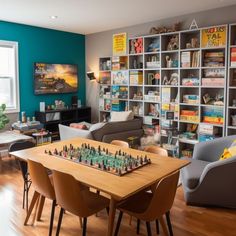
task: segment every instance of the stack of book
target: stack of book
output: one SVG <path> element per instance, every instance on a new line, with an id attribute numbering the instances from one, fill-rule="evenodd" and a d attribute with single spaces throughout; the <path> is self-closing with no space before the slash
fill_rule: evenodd
<path id="1" fill-rule="evenodd" d="M 128 97 L 128 88 L 127 86 L 123 86 L 113 85 L 112 88 L 112 98 L 127 99 Z"/>
<path id="2" fill-rule="evenodd" d="M 188 51 L 186 52 L 182 52 L 181 55 L 181 65 L 183 68 L 194 67 L 199 67 L 200 65 L 200 55 L 199 51 L 193 51 L 195 52 Z"/>
<path id="3" fill-rule="evenodd" d="M 204 56 L 203 65 L 206 67 L 223 67 L 224 65 L 224 52 L 220 51 L 208 51 L 206 52 L 205 52 Z"/>
<path id="4" fill-rule="evenodd" d="M 232 67 L 236 67 L 236 48 L 231 48 L 231 65 Z"/>
<path id="5" fill-rule="evenodd" d="M 223 125 L 224 121 L 224 112 L 223 108 L 219 107 L 204 107 L 203 112 L 203 122 L 212 124 Z"/>

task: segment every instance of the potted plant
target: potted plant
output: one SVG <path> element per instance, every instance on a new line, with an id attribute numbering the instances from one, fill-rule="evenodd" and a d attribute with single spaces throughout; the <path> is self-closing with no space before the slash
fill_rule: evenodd
<path id="1" fill-rule="evenodd" d="M 4 128 L 7 123 L 9 123 L 9 119 L 6 115 L 5 113 L 6 105 L 4 104 L 3 103 L 0 107 L 0 130 Z"/>

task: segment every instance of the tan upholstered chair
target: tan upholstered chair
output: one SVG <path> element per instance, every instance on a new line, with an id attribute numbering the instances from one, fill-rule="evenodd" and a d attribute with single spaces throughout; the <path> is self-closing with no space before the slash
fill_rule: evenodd
<path id="1" fill-rule="evenodd" d="M 129 148 L 129 144 L 127 142 L 120 140 L 113 140 L 111 143 L 111 144 L 122 147 L 127 148 Z"/>
<path id="2" fill-rule="evenodd" d="M 87 218 L 88 217 L 104 209 L 104 208 L 108 208 L 109 204 L 109 200 L 102 196 L 98 194 L 92 192 L 87 189 L 84 189 L 82 184 L 75 180 L 73 176 L 60 172 L 54 170 L 53 173 L 54 186 L 56 195 L 57 202 L 61 207 L 58 224 L 57 229 L 56 236 L 59 236 L 61 224 L 64 212 L 64 210 L 71 212 L 73 214 L 83 218 L 83 236 L 86 236 Z"/>
<path id="3" fill-rule="evenodd" d="M 144 148 L 144 151 L 152 153 L 163 156 L 168 156 L 168 154 L 167 150 L 158 146 L 150 145 L 152 146 L 148 146 Z"/>
<path id="4" fill-rule="evenodd" d="M 154 221 L 159 219 L 165 233 L 168 235 L 167 231 L 166 226 L 162 218 L 164 214 L 168 214 L 168 219 L 167 223 L 171 225 L 169 214 L 171 208 L 173 204 L 176 192 L 179 176 L 179 171 L 178 171 L 162 179 L 158 184 L 156 188 L 155 192 L 151 193 L 149 192 L 143 191 L 131 197 L 124 202 L 119 205 L 118 208 L 120 212 L 115 232 L 115 236 L 117 236 L 122 218 L 124 212 L 129 214 L 133 216 L 138 219 L 137 230 L 137 234 L 139 233 L 140 219 L 146 222 L 148 236 L 151 236 L 151 232 L 150 221 Z M 172 228 L 170 234 L 173 235 Z"/>
<path id="5" fill-rule="evenodd" d="M 28 168 L 32 183 L 32 187 L 33 187 L 35 191 L 28 211 L 24 224 L 27 225 L 27 223 L 35 205 L 36 205 L 36 212 L 33 220 L 34 223 L 36 215 L 38 209 L 38 219 L 40 218 L 45 198 L 52 200 L 51 219 L 50 218 L 49 236 L 51 236 L 52 235 L 53 223 L 56 201 L 55 194 L 52 182 L 52 180 L 49 176 L 46 168 L 40 163 L 30 160 L 28 160 Z M 39 210 L 38 208 L 39 202 L 40 202 Z"/>

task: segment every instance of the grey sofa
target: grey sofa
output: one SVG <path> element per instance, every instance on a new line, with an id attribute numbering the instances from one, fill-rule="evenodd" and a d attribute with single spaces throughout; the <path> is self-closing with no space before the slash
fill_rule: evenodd
<path id="1" fill-rule="evenodd" d="M 76 137 L 80 137 L 108 143 L 115 139 L 127 141 L 127 138 L 134 136 L 138 138 L 139 139 L 142 137 L 143 133 L 142 124 L 142 120 L 140 119 L 132 119 L 134 120 L 125 121 L 102 123 L 97 124 L 90 126 L 92 127 L 88 130 L 82 130 L 62 125 L 59 125 L 59 129 L 60 135 L 61 140 L 64 140 Z"/>
<path id="2" fill-rule="evenodd" d="M 187 205 L 198 205 L 217 206 L 231 208 L 236 208 L 236 186 L 235 188 L 236 180 L 236 156 L 229 159 L 223 160 L 218 161 L 225 148 L 229 147 L 236 138 L 236 135 L 230 136 L 216 139 L 211 141 L 200 143 L 195 146 L 192 160 L 190 165 L 186 167 L 181 170 L 181 178 L 184 191 L 184 195 Z"/>

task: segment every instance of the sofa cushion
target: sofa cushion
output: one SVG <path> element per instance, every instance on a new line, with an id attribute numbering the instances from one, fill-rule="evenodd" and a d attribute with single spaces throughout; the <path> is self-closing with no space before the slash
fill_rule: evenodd
<path id="1" fill-rule="evenodd" d="M 130 111 L 116 112 L 112 111 L 111 113 L 111 117 L 110 121 L 112 122 L 119 121 L 125 121 L 132 120 L 134 119 L 134 115 L 132 111 Z"/>
<path id="2" fill-rule="evenodd" d="M 191 189 L 194 189 L 198 184 L 202 173 L 204 169 L 210 162 L 199 160 L 192 159 L 191 162 L 191 164 L 185 167 L 181 170 L 181 179 L 184 185 Z"/>
<path id="3" fill-rule="evenodd" d="M 231 145 L 229 148 L 225 148 L 220 158 L 220 160 L 224 160 L 229 158 L 233 158 L 231 157 L 236 156 L 236 139 Z"/>

